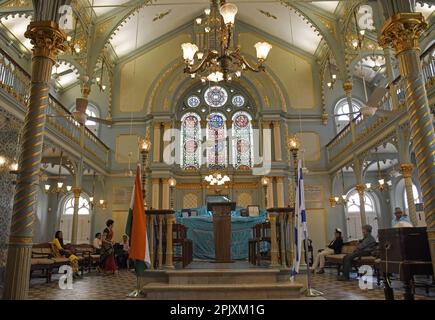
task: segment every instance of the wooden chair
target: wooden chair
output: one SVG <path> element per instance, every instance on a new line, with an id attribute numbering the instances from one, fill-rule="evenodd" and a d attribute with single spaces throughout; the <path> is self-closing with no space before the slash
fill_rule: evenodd
<path id="1" fill-rule="evenodd" d="M 193 261 L 193 241 L 187 238 L 187 229 L 184 225 L 175 223 L 172 227 L 173 239 L 173 261 L 176 262 L 178 261 L 182 262 L 182 267 L 184 268 Z M 154 227 L 155 242 L 154 251 L 154 267 L 159 268 L 158 262 L 159 240 L 159 229 L 158 224 L 155 224 Z M 162 249 L 163 257 L 162 261 L 163 265 L 165 264 L 166 250 L 166 226 L 164 223 L 162 230 Z M 181 255 L 176 255 L 177 248 L 181 248 Z"/>
<path id="2" fill-rule="evenodd" d="M 271 260 L 271 254 L 270 250 L 271 244 L 271 229 L 270 222 L 266 221 L 258 224 L 253 227 L 253 238 L 249 240 L 249 263 L 256 265 L 260 265 L 262 260 Z M 280 235 L 277 231 L 278 243 L 278 248 L 280 241 Z M 278 231 L 280 226 L 277 222 L 277 229 Z M 264 248 L 266 245 L 268 248 L 265 252 Z"/>

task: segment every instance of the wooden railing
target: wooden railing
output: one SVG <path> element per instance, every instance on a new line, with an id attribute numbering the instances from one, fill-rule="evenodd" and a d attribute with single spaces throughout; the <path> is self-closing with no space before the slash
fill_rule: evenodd
<path id="1" fill-rule="evenodd" d="M 349 147 L 356 141 L 364 141 L 369 135 L 369 133 L 374 132 L 376 128 L 388 122 L 389 116 L 380 116 L 377 114 L 371 117 L 363 117 L 361 114 L 352 121 L 354 125 L 354 131 L 350 123 L 327 144 L 326 149 L 326 153 L 329 164 L 330 163 L 342 156 L 345 151 L 350 149 Z M 433 45 L 421 55 L 422 66 L 423 72 L 422 72 L 428 94 L 431 94 L 435 81 L 435 58 L 434 60 L 435 45 Z M 398 101 L 400 110 L 405 104 L 405 96 L 403 79 L 399 76 L 393 82 L 397 90 L 396 91 Z M 378 104 L 378 109 L 388 111 L 392 110 L 392 100 L 389 89 L 388 91 Z M 394 117 L 393 112 L 390 117 Z"/>
<path id="2" fill-rule="evenodd" d="M 74 118 L 70 111 L 67 109 L 50 94 L 49 103 L 46 112 L 48 116 L 47 121 L 48 128 L 54 130 L 59 137 L 65 139 L 77 150 L 80 155 L 83 151 L 85 156 L 95 161 L 101 166 L 106 168 L 108 164 L 109 148 L 96 136 L 87 128 L 85 128 L 84 135 L 84 150 L 81 149 L 80 139 L 82 132 L 80 125 Z M 17 102 L 21 109 L 25 111 L 28 105 L 30 82 L 30 75 L 15 62 L 7 53 L 0 49 L 0 89 Z"/>

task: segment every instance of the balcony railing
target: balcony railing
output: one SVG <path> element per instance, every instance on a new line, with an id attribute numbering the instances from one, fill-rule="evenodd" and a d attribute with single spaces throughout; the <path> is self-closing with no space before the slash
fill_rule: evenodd
<path id="1" fill-rule="evenodd" d="M 84 135 L 84 150 L 81 149 L 81 137 L 82 131 L 79 124 L 74 118 L 70 111 L 63 106 L 60 102 L 50 95 L 49 98 L 49 104 L 46 112 L 48 116 L 47 121 L 47 127 L 55 132 L 58 137 L 68 142 L 75 147 L 80 155 L 83 151 L 83 156 L 93 160 L 99 165 L 104 168 L 108 166 L 109 148 L 87 128 L 85 128 Z M 7 93 L 9 97 L 11 97 L 25 110 L 28 106 L 30 82 L 30 75 L 15 62 L 7 53 L 0 49 L 0 89 Z"/>
<path id="2" fill-rule="evenodd" d="M 376 132 L 376 129 L 388 122 L 396 116 L 393 112 L 390 116 L 386 115 L 379 116 L 378 113 L 371 117 L 364 117 L 361 114 L 352 120 L 354 125 L 349 124 L 339 133 L 337 135 L 326 147 L 327 157 L 329 164 L 338 158 L 342 157 L 346 150 L 350 150 L 350 146 L 355 142 L 364 141 L 368 138 L 371 133 Z M 435 49 L 435 45 L 432 45 L 421 57 L 423 73 L 422 72 L 428 94 L 433 89 L 435 81 L 435 59 L 434 55 Z M 405 105 L 405 96 L 403 79 L 399 77 L 393 82 L 397 89 L 397 97 L 400 107 L 398 108 L 403 108 Z M 385 110 L 392 110 L 392 100 L 389 90 L 379 103 L 378 109 Z"/>

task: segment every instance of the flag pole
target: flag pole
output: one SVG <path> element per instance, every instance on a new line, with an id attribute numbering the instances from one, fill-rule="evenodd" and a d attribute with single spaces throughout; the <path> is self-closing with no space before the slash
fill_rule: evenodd
<path id="1" fill-rule="evenodd" d="M 306 296 L 309 297 L 316 297 L 321 296 L 324 294 L 323 293 L 319 291 L 312 288 L 311 285 L 311 281 L 310 258 L 308 252 L 308 237 L 306 229 L 304 232 L 305 253 L 307 269 L 307 285 Z"/>
<path id="2" fill-rule="evenodd" d="M 140 276 L 136 275 L 136 281 L 137 279 L 136 285 L 136 289 L 131 292 L 127 295 L 127 297 L 132 298 L 144 298 L 145 296 L 145 295 L 140 286 L 140 282 L 139 277 Z"/>

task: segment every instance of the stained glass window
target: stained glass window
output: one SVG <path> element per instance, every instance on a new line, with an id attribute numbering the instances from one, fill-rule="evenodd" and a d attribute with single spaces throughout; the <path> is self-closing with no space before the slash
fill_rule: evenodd
<path id="1" fill-rule="evenodd" d="M 185 169 L 195 169 L 200 167 L 200 162 L 201 150 L 200 143 L 201 137 L 200 118 L 197 114 L 193 113 L 188 113 L 183 116 L 181 121 L 182 125 L 181 153 L 182 157 L 181 162 L 181 167 Z"/>
<path id="2" fill-rule="evenodd" d="M 204 98 L 204 99 L 209 106 L 214 107 L 221 107 L 225 105 L 228 100 L 228 95 L 227 91 L 223 88 L 218 86 L 214 86 L 209 88 L 205 91 Z"/>
<path id="3" fill-rule="evenodd" d="M 250 115 L 244 112 L 237 112 L 233 117 L 232 139 L 233 143 L 233 164 L 235 168 L 243 170 L 247 170 L 253 167 L 253 143 L 251 118 Z"/>
<path id="4" fill-rule="evenodd" d="M 194 108 L 199 106 L 200 104 L 200 99 L 196 96 L 190 96 L 187 101 L 189 107 Z"/>
<path id="5" fill-rule="evenodd" d="M 237 96 L 234 96 L 232 100 L 232 104 L 237 107 L 241 107 L 245 104 L 245 100 L 243 96 L 239 95 L 235 95 Z"/>
<path id="6" fill-rule="evenodd" d="M 221 114 L 217 113 L 212 113 L 209 117 L 207 128 L 207 155 L 208 167 L 211 169 L 223 169 L 227 164 L 226 122 L 226 118 Z"/>

